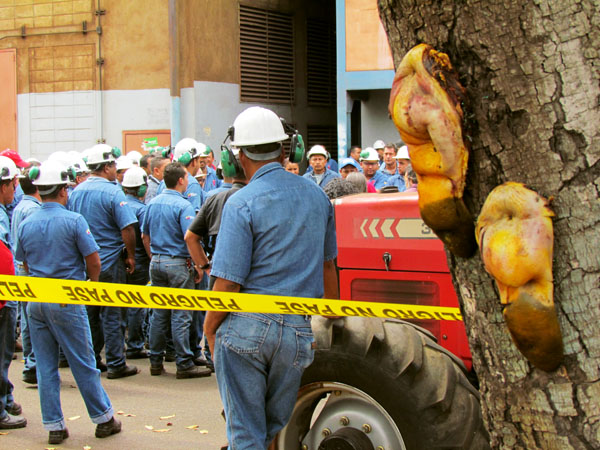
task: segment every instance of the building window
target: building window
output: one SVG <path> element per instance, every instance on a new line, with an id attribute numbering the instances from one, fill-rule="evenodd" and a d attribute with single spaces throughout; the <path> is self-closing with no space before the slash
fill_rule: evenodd
<path id="1" fill-rule="evenodd" d="M 307 19 L 307 88 L 308 104 L 311 106 L 332 106 L 336 104 L 336 49 L 335 26 L 334 22 L 321 19 Z"/>
<path id="2" fill-rule="evenodd" d="M 332 125 L 307 125 L 307 131 L 306 148 L 307 152 L 313 145 L 322 144 L 330 154 L 332 158 L 337 160 L 338 154 L 337 131 L 336 124 Z"/>
<path id="3" fill-rule="evenodd" d="M 275 103 L 293 103 L 295 90 L 294 43 L 294 30 L 293 19 L 290 15 L 243 5 L 239 5 L 240 19 L 240 65 L 241 101 Z"/>

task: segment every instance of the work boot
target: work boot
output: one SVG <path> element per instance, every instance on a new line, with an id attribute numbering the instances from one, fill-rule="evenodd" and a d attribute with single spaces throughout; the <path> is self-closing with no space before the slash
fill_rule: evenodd
<path id="1" fill-rule="evenodd" d="M 115 379 L 127 377 L 135 375 L 140 372 L 139 371 L 136 366 L 130 365 L 132 366 L 125 365 L 121 367 L 116 369 L 108 369 L 107 376 L 108 379 Z"/>
<path id="2" fill-rule="evenodd" d="M 119 433 L 121 430 L 121 422 L 113 417 L 107 422 L 103 423 L 97 425 L 95 432 L 95 436 L 98 438 L 103 438 Z"/>
<path id="3" fill-rule="evenodd" d="M 68 429 L 64 428 L 66 429 L 60 430 L 50 431 L 49 433 L 48 444 L 61 444 L 65 439 L 69 437 Z"/>
<path id="4" fill-rule="evenodd" d="M 163 364 L 151 364 L 150 369 L 150 373 L 152 376 L 156 376 L 161 375 L 165 373 L 165 370 Z"/>
<path id="5" fill-rule="evenodd" d="M 211 375 L 210 369 L 204 367 L 202 368 L 193 366 L 187 369 L 177 369 L 176 374 L 176 379 L 196 378 L 203 377 L 207 377 Z"/>
<path id="6" fill-rule="evenodd" d="M 194 365 L 199 366 L 206 366 L 208 365 L 208 361 L 204 358 L 200 356 L 198 357 L 196 357 L 193 359 Z"/>
<path id="7" fill-rule="evenodd" d="M 22 378 L 23 382 L 30 384 L 37 384 L 37 375 L 35 370 L 26 370 L 28 371 L 23 371 Z"/>
<path id="8" fill-rule="evenodd" d="M 129 352 L 129 350 L 126 354 L 126 358 L 129 359 L 143 359 L 148 358 L 148 354 L 145 350 L 141 349 L 143 350 L 138 350 Z"/>
<path id="9" fill-rule="evenodd" d="M 23 428 L 27 425 L 27 421 L 25 418 L 17 416 L 16 417 L 8 413 L 4 419 L 0 419 L 0 429 L 12 429 Z"/>
<path id="10" fill-rule="evenodd" d="M 12 402 L 14 403 L 10 406 L 5 408 L 6 412 L 14 416 L 18 416 L 22 414 L 22 408 L 20 404 L 16 402 Z"/>

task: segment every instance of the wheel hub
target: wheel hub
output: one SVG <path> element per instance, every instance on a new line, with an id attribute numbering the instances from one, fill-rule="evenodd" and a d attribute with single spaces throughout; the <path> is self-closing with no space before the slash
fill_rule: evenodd
<path id="1" fill-rule="evenodd" d="M 346 427 L 340 429 L 323 439 L 318 448 L 318 450 L 375 450 L 373 444 L 364 432 L 355 428 L 350 427 Z"/>

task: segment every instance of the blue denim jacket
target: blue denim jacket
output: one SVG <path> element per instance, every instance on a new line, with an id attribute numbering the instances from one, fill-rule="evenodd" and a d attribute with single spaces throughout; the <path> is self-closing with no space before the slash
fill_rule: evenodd
<path id="1" fill-rule="evenodd" d="M 175 257 L 189 257 L 189 253 L 184 240 L 185 233 L 195 217 L 195 213 L 194 209 L 181 193 L 175 190 L 165 189 L 162 193 L 158 195 L 147 205 L 141 229 L 142 233 L 150 237 L 152 254 L 168 255 Z"/>
<path id="2" fill-rule="evenodd" d="M 103 270 L 110 268 L 121 257 L 121 253 L 124 246 L 121 233 L 122 229 L 137 222 L 136 216 L 130 207 L 120 186 L 101 177 L 91 176 L 75 188 L 68 201 L 68 209 L 83 215 L 89 225 L 94 237 L 100 248 L 99 253 Z"/>
<path id="3" fill-rule="evenodd" d="M 327 169 L 326 170 L 320 183 L 317 182 L 317 179 L 313 171 L 305 173 L 303 177 L 311 180 L 316 183 L 322 188 L 323 188 L 332 180 L 336 178 L 340 178 L 341 176 L 340 174 L 331 170 Z"/>
<path id="4" fill-rule="evenodd" d="M 5 207 L 9 219 L 9 223 L 12 219 L 12 216 L 14 209 L 20 202 L 24 195 L 22 188 L 19 183 L 16 187 L 13 201 Z"/>
<path id="5" fill-rule="evenodd" d="M 23 221 L 18 231 L 19 245 L 16 255 L 17 260 L 28 262 L 30 276 L 39 277 L 79 280 L 85 280 L 85 257 L 99 250 L 97 245 L 85 219 L 82 215 L 68 210 L 60 204 L 55 202 L 46 202 L 38 210 Z"/>
<path id="6" fill-rule="evenodd" d="M 203 190 L 205 193 L 211 191 L 220 187 L 222 182 L 217 176 L 215 170 L 210 167 L 207 167 L 207 174 L 206 179 L 204 183 Z"/>
<path id="7" fill-rule="evenodd" d="M 193 207 L 196 213 L 198 212 L 201 207 L 204 203 L 206 195 L 198 182 L 191 174 L 187 173 L 188 181 L 188 187 L 184 193 L 183 192 L 183 197 L 188 200 Z M 157 190 L 157 195 L 162 194 L 166 189 L 165 184 L 163 179 L 160 184 Z"/>
<path id="8" fill-rule="evenodd" d="M 11 224 L 11 232 L 13 244 L 13 253 L 16 253 L 18 246 L 18 228 L 23 221 L 41 207 L 41 201 L 34 197 L 29 195 L 24 195 L 22 199 L 13 211 L 13 214 Z M 16 260 L 17 264 L 23 261 Z"/>
<path id="9" fill-rule="evenodd" d="M 10 230 L 10 221 L 7 210 L 6 206 L 0 202 L 0 239 L 6 246 L 10 251 L 12 247 L 12 242 Z"/>
<path id="10" fill-rule="evenodd" d="M 323 190 L 311 181 L 285 171 L 280 164 L 274 162 L 261 167 L 254 175 L 248 185 L 230 197 L 223 210 L 220 230 L 218 234 L 211 275 L 241 284 L 241 292 L 306 297 L 323 297 L 323 264 L 325 260 L 333 260 L 337 255 L 336 238 L 333 207 Z"/>
<path id="11" fill-rule="evenodd" d="M 383 188 L 386 184 L 385 184 L 389 176 L 380 171 L 376 171 L 374 175 L 369 181 L 373 181 L 375 189 L 379 190 L 379 189 Z"/>

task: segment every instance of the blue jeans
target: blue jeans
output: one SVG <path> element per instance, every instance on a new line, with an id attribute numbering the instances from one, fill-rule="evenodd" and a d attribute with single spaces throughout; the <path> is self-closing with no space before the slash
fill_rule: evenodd
<path id="1" fill-rule="evenodd" d="M 92 422 L 96 424 L 107 422 L 113 415 L 113 409 L 110 401 L 100 382 L 100 372 L 96 367 L 95 355 L 93 350 L 90 329 L 85 308 L 81 305 L 65 305 L 45 303 L 30 303 L 27 309 L 33 347 L 37 357 L 37 367 L 38 387 L 44 428 L 50 431 L 63 430 L 66 426 L 61 407 L 60 396 L 60 375 L 58 370 L 59 344 L 64 352 Z"/>
<path id="2" fill-rule="evenodd" d="M 24 366 L 23 373 L 30 372 L 35 372 L 36 368 L 35 354 L 33 352 L 29 333 L 28 320 L 26 312 L 27 302 L 19 302 L 20 324 L 23 352 Z M 17 275 L 20 276 L 28 276 L 29 274 L 25 270 L 23 265 L 17 265 L 18 270 Z"/>
<path id="3" fill-rule="evenodd" d="M 126 321 L 127 308 L 102 306 L 100 312 L 100 316 L 104 340 L 107 365 L 110 370 L 115 370 L 124 367 L 126 363 L 124 349 L 125 319 Z M 126 281 L 126 275 L 125 266 L 122 260 L 118 259 L 114 265 L 102 271 L 99 277 L 99 282 L 119 283 L 124 284 Z M 92 330 L 92 337 L 98 334 L 98 330 Z M 98 349 L 97 342 L 94 342 L 94 351 Z M 93 324 L 90 320 L 90 328 Z M 89 316 L 89 307 L 88 309 L 88 318 Z"/>
<path id="4" fill-rule="evenodd" d="M 217 330 L 215 349 L 215 366 L 219 390 L 225 412 L 227 424 L 227 434 L 230 450 L 251 449 L 266 449 L 277 434 L 287 423 L 293 410 L 304 369 L 310 365 L 314 356 L 312 348 L 313 337 L 309 319 L 302 316 L 266 314 L 230 313 Z"/>
<path id="5" fill-rule="evenodd" d="M 192 326 L 193 318 L 192 311 L 161 309 L 153 309 L 150 324 L 150 358 L 151 364 L 158 365 L 162 363 L 166 344 L 166 338 L 169 322 L 171 326 L 171 330 L 176 356 L 176 365 L 179 370 L 188 369 L 194 365 L 193 360 L 194 356 L 190 346 L 190 330 Z M 150 275 L 153 286 L 194 289 L 194 283 L 193 276 L 188 267 L 185 258 L 174 258 L 162 255 L 154 255 L 150 264 Z"/>
<path id="6" fill-rule="evenodd" d="M 14 399 L 12 394 L 13 390 L 13 386 L 8 377 L 8 372 L 14 352 L 15 340 L 16 332 L 17 302 L 7 302 L 4 307 L 0 309 L 0 419 L 6 418 L 7 414 L 6 409 L 11 407 L 14 403 Z"/>
<path id="7" fill-rule="evenodd" d="M 127 353 L 143 351 L 145 339 L 143 328 L 148 310 L 147 308 L 139 308 L 133 307 L 131 308 L 126 308 L 127 312 Z M 145 286 L 149 280 L 149 271 L 148 267 L 137 267 L 133 274 L 127 274 L 126 279 L 128 284 Z"/>

